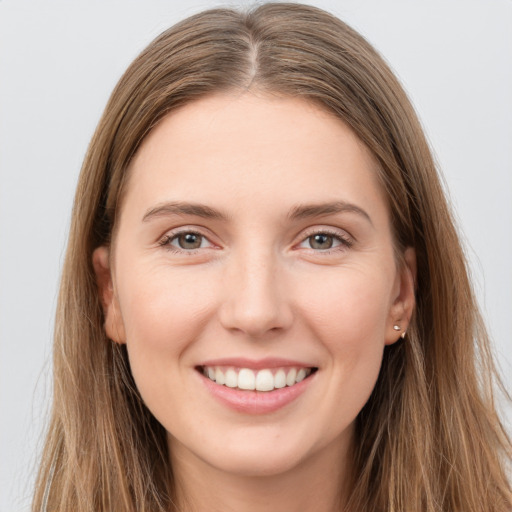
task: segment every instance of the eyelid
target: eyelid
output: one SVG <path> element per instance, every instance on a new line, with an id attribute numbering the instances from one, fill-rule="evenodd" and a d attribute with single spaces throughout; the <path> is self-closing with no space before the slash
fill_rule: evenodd
<path id="1" fill-rule="evenodd" d="M 327 254 L 331 252 L 346 250 L 354 245 L 356 239 L 345 230 L 338 228 L 323 226 L 315 226 L 317 227 L 312 227 L 305 230 L 300 234 L 300 241 L 293 247 L 298 247 L 309 238 L 318 234 L 324 234 L 336 238 L 340 243 L 338 246 L 322 250 L 310 248 L 306 249 L 319 254 Z"/>
<path id="2" fill-rule="evenodd" d="M 212 241 L 212 235 L 205 234 L 206 229 L 200 226 L 194 225 L 186 225 L 174 228 L 167 231 L 158 240 L 158 245 L 176 253 L 185 253 L 189 255 L 193 254 L 201 250 L 220 248 L 220 245 Z M 300 233 L 298 242 L 293 245 L 293 248 L 300 248 L 300 245 L 306 241 L 309 237 L 319 234 L 323 234 L 334 237 L 341 243 L 334 247 L 327 249 L 305 249 L 318 254 L 326 254 L 333 252 L 345 250 L 351 247 L 357 240 L 345 230 L 329 226 L 315 226 L 305 229 Z M 202 237 L 208 241 L 210 247 L 205 247 L 193 249 L 183 249 L 170 244 L 173 239 L 185 233 L 191 233 Z"/>
<path id="3" fill-rule="evenodd" d="M 158 240 L 158 245 L 172 252 L 183 253 L 190 255 L 195 253 L 200 250 L 215 248 L 220 246 L 211 240 L 211 236 L 204 233 L 205 229 L 197 226 L 189 225 L 191 226 L 182 226 L 166 231 Z M 202 247 L 194 249 L 183 249 L 170 244 L 170 242 L 179 236 L 188 233 L 197 235 L 207 240 L 210 246 L 208 247 Z"/>

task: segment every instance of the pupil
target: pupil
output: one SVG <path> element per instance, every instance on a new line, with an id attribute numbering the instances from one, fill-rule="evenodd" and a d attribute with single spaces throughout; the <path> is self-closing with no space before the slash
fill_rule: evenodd
<path id="1" fill-rule="evenodd" d="M 315 234 L 310 240 L 311 247 L 315 249 L 328 249 L 332 247 L 333 243 L 333 237 L 329 235 L 323 234 Z"/>
<path id="2" fill-rule="evenodd" d="M 193 233 L 187 233 L 179 236 L 179 244 L 181 248 L 186 249 L 192 249 L 199 248 L 201 244 L 201 236 Z"/>

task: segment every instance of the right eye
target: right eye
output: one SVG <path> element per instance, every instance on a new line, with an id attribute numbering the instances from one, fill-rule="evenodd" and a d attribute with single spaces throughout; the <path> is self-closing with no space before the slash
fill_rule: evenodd
<path id="1" fill-rule="evenodd" d="M 192 231 L 183 231 L 181 232 L 169 234 L 164 237 L 160 243 L 160 245 L 176 252 L 191 252 L 203 248 L 212 247 L 212 245 L 206 237 L 199 233 Z"/>
<path id="2" fill-rule="evenodd" d="M 322 250 L 332 249 L 330 248 L 340 245 L 340 240 L 335 238 L 334 236 L 326 233 L 318 233 L 308 237 L 307 240 L 309 242 L 309 246 L 313 249 Z"/>

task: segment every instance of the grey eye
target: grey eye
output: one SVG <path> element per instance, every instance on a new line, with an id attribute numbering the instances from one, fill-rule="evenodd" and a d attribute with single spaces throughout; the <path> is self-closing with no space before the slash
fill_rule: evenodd
<path id="1" fill-rule="evenodd" d="M 175 238 L 173 242 L 177 242 L 172 245 L 178 245 L 182 249 L 188 250 L 197 249 L 201 247 L 203 242 L 203 236 L 196 233 L 188 232 L 180 234 Z"/>
<path id="2" fill-rule="evenodd" d="M 309 243 L 311 248 L 321 250 L 329 249 L 333 247 L 334 241 L 334 237 L 327 234 L 319 233 L 308 237 Z"/>

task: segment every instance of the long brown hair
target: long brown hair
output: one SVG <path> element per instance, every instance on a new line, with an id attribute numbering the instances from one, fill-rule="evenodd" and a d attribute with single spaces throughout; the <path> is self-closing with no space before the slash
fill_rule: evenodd
<path id="1" fill-rule="evenodd" d="M 89 147 L 77 189 L 57 311 L 54 352 L 54 398 L 52 416 L 35 493 L 34 510 L 89 512 L 93 510 L 173 511 L 173 482 L 164 429 L 145 407 L 134 384 L 124 347 L 108 341 L 103 326 L 104 320 L 92 264 L 93 249 L 111 242 L 128 177 L 125 171 L 145 136 L 164 116 L 180 106 L 214 92 L 249 89 L 307 99 L 332 112 L 350 126 L 380 162 L 380 179 L 391 209 L 397 252 L 414 246 L 417 256 L 417 304 L 406 339 L 386 348 L 380 376 L 372 395 L 358 417 L 353 467 L 354 478 L 348 508 L 352 511 L 508 511 L 512 505 L 511 491 L 505 468 L 512 447 L 495 411 L 493 394 L 497 379 L 486 332 L 469 282 L 466 261 L 431 154 L 415 112 L 399 83 L 378 53 L 355 31 L 323 10 L 305 5 L 268 3 L 246 12 L 218 8 L 190 17 L 162 34 L 133 62 L 114 90 Z"/>

